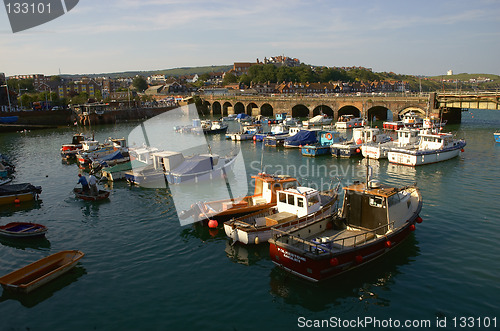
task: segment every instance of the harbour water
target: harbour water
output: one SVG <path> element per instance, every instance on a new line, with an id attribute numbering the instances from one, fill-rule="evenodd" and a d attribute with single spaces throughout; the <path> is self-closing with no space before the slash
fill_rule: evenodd
<path id="1" fill-rule="evenodd" d="M 274 266 L 269 257 L 267 244 L 249 247 L 231 244 L 221 229 L 217 231 L 195 225 L 180 226 L 171 195 L 167 190 L 130 187 L 125 183 L 117 182 L 107 188 L 111 190 L 110 201 L 93 203 L 76 200 L 71 192 L 77 181 L 78 166 L 60 162 L 59 147 L 71 139 L 74 128 L 0 134 L 0 152 L 7 155 L 16 166 L 16 183 L 27 182 L 42 186 L 41 204 L 0 207 L 0 222 L 29 221 L 42 223 L 49 228 L 46 239 L 22 243 L 1 239 L 0 244 L 0 276 L 50 254 L 65 249 L 78 249 L 86 254 L 79 265 L 69 273 L 27 296 L 10 294 L 4 291 L 0 299 L 0 330 L 180 330 L 288 330 L 328 320 L 330 327 L 367 319 L 381 324 L 363 324 L 368 328 L 388 326 L 389 321 L 411 322 L 435 330 L 439 323 L 449 329 L 459 328 L 466 317 L 467 326 L 488 326 L 498 330 L 500 322 L 500 273 L 499 254 L 500 144 L 494 142 L 493 134 L 500 126 L 500 114 L 492 111 L 477 110 L 463 113 L 462 124 L 444 127 L 467 140 L 465 152 L 459 157 L 445 162 L 414 168 L 390 164 L 387 160 L 371 161 L 375 176 L 382 182 L 400 186 L 418 182 L 424 201 L 421 217 L 424 221 L 402 246 L 372 264 L 321 284 L 313 284 L 296 278 Z M 321 186 L 338 176 L 344 184 L 357 180 L 364 180 L 365 164 L 361 159 L 344 160 L 330 157 L 306 158 L 297 150 L 266 148 L 262 154 L 266 172 L 289 170 L 305 184 Z M 248 175 L 255 175 L 260 169 L 262 143 L 240 142 Z M 91 128 L 98 140 L 110 137 L 127 137 L 138 122 Z M 224 141 L 222 135 L 209 138 L 212 145 L 237 143 Z"/>

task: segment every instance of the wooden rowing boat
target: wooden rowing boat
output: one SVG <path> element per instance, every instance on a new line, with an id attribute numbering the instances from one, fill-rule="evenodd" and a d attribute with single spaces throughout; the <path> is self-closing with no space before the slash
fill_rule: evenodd
<path id="1" fill-rule="evenodd" d="M 111 192 L 103 190 L 99 190 L 98 195 L 91 195 L 89 191 L 89 193 L 83 193 L 81 188 L 74 188 L 74 192 L 76 197 L 83 200 L 92 201 L 103 200 L 108 198 Z"/>
<path id="2" fill-rule="evenodd" d="M 24 293 L 28 293 L 56 278 L 68 271 L 77 264 L 77 262 L 85 255 L 81 251 L 75 250 L 67 250 L 53 254 L 12 272 L 0 278 L 0 283 L 5 290 Z"/>
<path id="3" fill-rule="evenodd" d="M 5 237 L 14 238 L 24 238 L 37 237 L 44 236 L 48 229 L 43 225 L 34 223 L 26 222 L 12 222 L 7 224 L 0 227 L 0 235 Z"/>

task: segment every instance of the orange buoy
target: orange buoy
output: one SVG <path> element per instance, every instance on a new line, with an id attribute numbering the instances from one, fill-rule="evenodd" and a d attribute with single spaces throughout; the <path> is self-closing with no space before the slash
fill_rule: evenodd
<path id="1" fill-rule="evenodd" d="M 356 153 L 360 153 L 361 151 L 358 147 L 356 150 Z"/>
<path id="2" fill-rule="evenodd" d="M 337 258 L 331 258 L 330 261 L 330 265 L 332 266 L 336 266 L 340 263 L 339 262 Z"/>
<path id="3" fill-rule="evenodd" d="M 385 243 L 385 247 L 387 248 L 391 248 L 392 244 L 390 240 L 387 240 Z"/>
<path id="4" fill-rule="evenodd" d="M 358 254 L 355 258 L 355 259 L 357 263 L 361 263 L 363 260 L 363 256 L 359 255 Z"/>
<path id="5" fill-rule="evenodd" d="M 411 224 L 410 227 L 410 231 L 415 231 L 416 228 L 414 224 Z"/>
<path id="6" fill-rule="evenodd" d="M 462 154 L 464 151 L 463 147 L 461 150 Z"/>
<path id="7" fill-rule="evenodd" d="M 209 228 L 212 228 L 213 229 L 218 227 L 218 222 L 216 220 L 210 219 L 208 223 Z"/>
<path id="8" fill-rule="evenodd" d="M 420 224 L 421 222 L 422 224 L 423 220 L 420 216 L 418 218 L 417 216 L 416 222 Z"/>
<path id="9" fill-rule="evenodd" d="M 332 135 L 329 131 L 328 133 L 326 133 L 325 137 L 327 138 L 325 139 L 332 140 Z"/>
<path id="10" fill-rule="evenodd" d="M 20 199 L 18 198 L 17 197 L 14 201 L 15 204 L 19 204 L 20 203 Z"/>
<path id="11" fill-rule="evenodd" d="M 218 233 L 218 229 L 209 229 L 209 232 L 210 236 L 215 237 L 216 237 Z"/>
<path id="12" fill-rule="evenodd" d="M 253 136 L 253 140 L 256 141 L 256 136 Z"/>

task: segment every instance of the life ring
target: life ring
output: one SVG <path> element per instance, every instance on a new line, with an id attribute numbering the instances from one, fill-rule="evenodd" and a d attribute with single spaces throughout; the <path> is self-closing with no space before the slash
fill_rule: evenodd
<path id="1" fill-rule="evenodd" d="M 376 135 L 374 135 L 372 140 L 374 141 L 372 142 L 376 142 L 377 138 L 376 140 Z"/>
<path id="2" fill-rule="evenodd" d="M 332 135 L 329 131 L 327 134 L 326 132 L 325 138 L 329 140 L 332 140 Z"/>

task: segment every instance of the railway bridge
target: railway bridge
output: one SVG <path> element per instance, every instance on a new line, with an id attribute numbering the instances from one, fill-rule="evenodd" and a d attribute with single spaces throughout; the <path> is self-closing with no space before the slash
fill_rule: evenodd
<path id="1" fill-rule="evenodd" d="M 437 117 L 452 123 L 461 123 L 461 111 L 469 108 L 488 109 L 499 109 L 500 94 L 473 94 L 469 95 L 457 94 L 442 94 L 434 93 L 420 94 L 403 93 L 395 94 L 381 94 L 345 95 L 333 96 L 328 95 L 314 96 L 288 95 L 270 96 L 259 95 L 245 96 L 240 95 L 232 96 L 201 96 L 202 104 L 202 113 L 207 114 L 225 116 L 232 114 L 245 113 L 252 116 L 260 115 L 272 117 L 279 113 L 286 113 L 295 117 L 312 117 L 319 114 L 325 114 L 337 120 L 340 115 L 350 114 L 368 119 L 387 120 L 396 120 L 405 113 L 411 111 L 425 115 Z"/>

